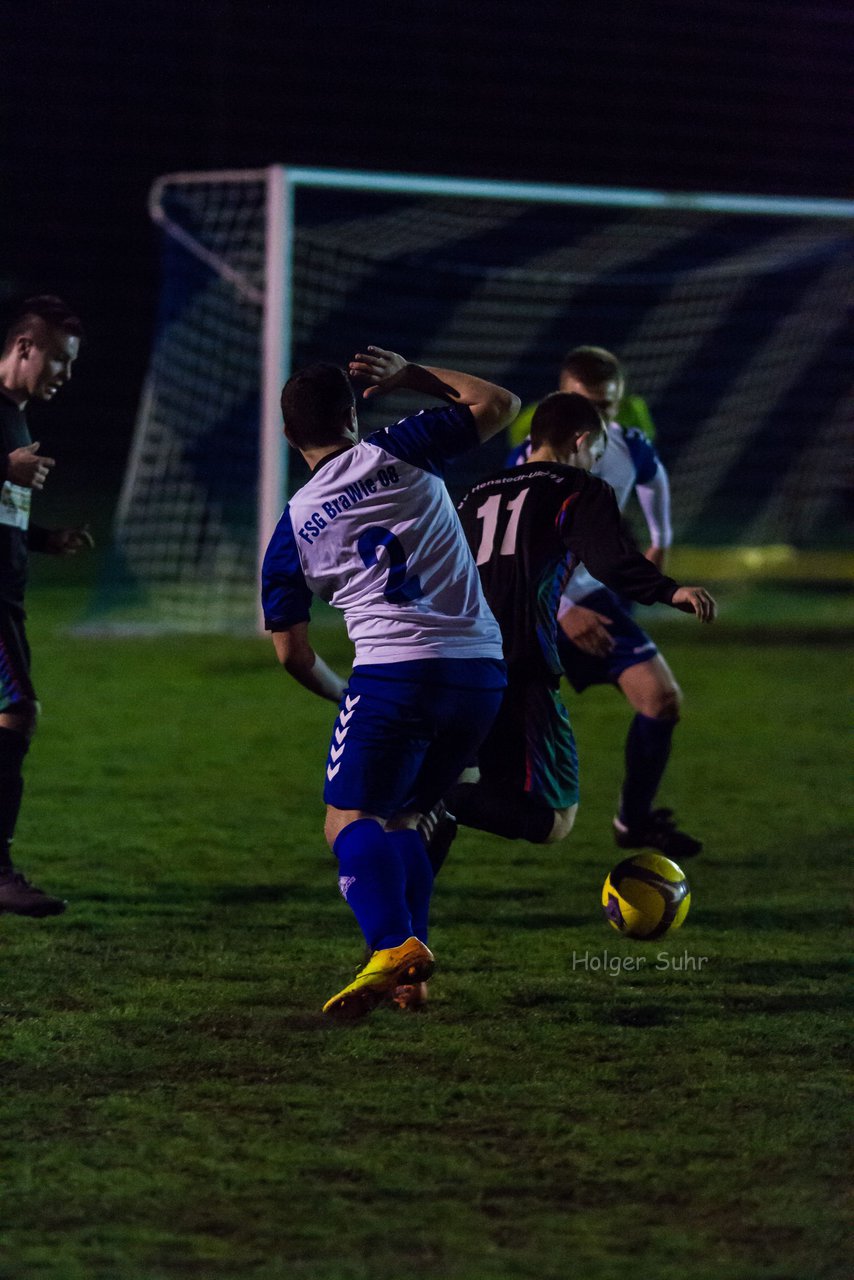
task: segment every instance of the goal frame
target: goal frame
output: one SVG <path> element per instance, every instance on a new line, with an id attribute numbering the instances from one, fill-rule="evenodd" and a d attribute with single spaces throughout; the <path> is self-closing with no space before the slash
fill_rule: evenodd
<path id="1" fill-rule="evenodd" d="M 265 235 L 265 274 L 263 291 L 250 290 L 262 309 L 257 546 L 258 575 L 268 542 L 288 495 L 288 452 L 281 429 L 280 392 L 291 371 L 292 307 L 295 195 L 300 187 L 402 195 L 447 196 L 617 208 L 685 210 L 713 213 L 854 220 L 854 199 L 680 192 L 592 185 L 539 183 L 293 166 L 275 164 L 262 169 L 245 170 L 177 172 L 163 175 L 152 185 L 148 210 L 154 222 L 182 243 L 194 255 L 210 260 L 219 272 L 247 291 L 246 283 L 206 251 L 166 215 L 160 196 L 168 184 L 258 180 L 266 184 Z M 257 626 L 263 632 L 263 618 L 259 612 Z"/>

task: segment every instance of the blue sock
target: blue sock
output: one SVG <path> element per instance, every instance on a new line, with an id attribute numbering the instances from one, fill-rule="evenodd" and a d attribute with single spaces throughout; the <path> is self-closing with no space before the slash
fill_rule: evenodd
<path id="1" fill-rule="evenodd" d="M 358 819 L 342 829 L 335 841 L 333 851 L 339 862 L 339 888 L 348 905 L 353 912 L 369 946 L 373 950 L 397 946 L 413 934 L 412 922 L 406 898 L 406 876 L 404 864 L 396 848 L 379 824 L 372 819 Z"/>
<path id="2" fill-rule="evenodd" d="M 677 721 L 672 719 L 655 719 L 637 712 L 630 726 L 625 745 L 625 761 L 626 771 L 620 798 L 619 819 L 624 825 L 630 828 L 642 825 L 648 817 L 669 757 L 673 732 Z"/>
<path id="3" fill-rule="evenodd" d="M 412 934 L 426 944 L 428 937 L 430 902 L 434 878 L 433 870 L 422 838 L 416 830 L 405 829 L 386 833 L 386 837 L 396 850 L 404 866 L 406 879 L 406 900 L 411 916 Z"/>

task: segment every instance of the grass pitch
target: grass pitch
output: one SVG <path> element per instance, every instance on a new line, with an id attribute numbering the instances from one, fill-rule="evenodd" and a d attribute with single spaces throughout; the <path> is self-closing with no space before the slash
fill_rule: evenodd
<path id="1" fill-rule="evenodd" d="M 614 692 L 596 689 L 570 701 L 582 758 L 583 806 L 569 844 L 546 849 L 463 832 L 436 887 L 432 941 L 439 964 L 423 1016 L 382 1010 L 358 1026 L 326 1025 L 318 1010 L 361 961 L 361 938 L 336 890 L 333 862 L 323 843 L 320 785 L 333 708 L 302 691 L 276 668 L 268 642 L 253 639 L 93 640 L 63 634 L 76 597 L 49 586 L 32 593 L 31 627 L 44 719 L 29 761 L 17 859 L 38 883 L 71 899 L 65 917 L 41 922 L 1 917 L 0 1280 L 165 1280 L 180 1276 L 314 1280 L 495 1279 L 826 1280 L 847 1275 L 842 1247 L 844 926 L 840 879 L 843 855 L 840 677 L 843 652 L 834 601 L 820 615 L 824 630 L 763 636 L 724 620 L 711 632 L 680 618 L 653 626 L 687 696 L 664 796 L 707 841 L 707 852 L 687 867 L 694 899 L 684 930 L 652 945 L 621 940 L 600 918 L 600 884 L 619 856 L 608 833 L 628 712 Z M 332 626 L 316 636 L 325 656 L 345 667 L 350 649 Z"/>

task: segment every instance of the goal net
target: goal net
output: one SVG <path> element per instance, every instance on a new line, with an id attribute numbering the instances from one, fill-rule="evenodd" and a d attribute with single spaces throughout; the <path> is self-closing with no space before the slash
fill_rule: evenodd
<path id="1" fill-rule="evenodd" d="M 613 349 L 628 369 L 630 391 L 642 397 L 671 477 L 675 538 L 682 545 L 750 549 L 752 555 L 839 545 L 843 494 L 840 460 L 844 427 L 850 419 L 854 202 L 673 195 L 652 192 L 498 183 L 278 168 L 257 171 L 175 175 L 156 182 L 149 205 L 162 234 L 162 286 L 151 358 L 107 561 L 86 625 L 107 630 L 249 630 L 257 622 L 258 562 L 289 490 L 306 476 L 300 460 L 283 445 L 278 407 L 280 387 L 290 369 L 319 358 L 344 363 L 369 341 L 426 363 L 457 367 L 509 386 L 529 403 L 554 388 L 560 359 L 574 345 L 593 344 Z M 503 441 L 459 462 L 448 483 L 457 492 L 503 460 Z M 366 432 L 413 409 L 412 400 L 391 397 L 359 412 Z"/>

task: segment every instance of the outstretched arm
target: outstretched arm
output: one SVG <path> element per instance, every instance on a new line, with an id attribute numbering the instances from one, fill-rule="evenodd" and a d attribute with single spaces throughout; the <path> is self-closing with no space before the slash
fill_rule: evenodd
<path id="1" fill-rule="evenodd" d="M 716 615 L 715 601 L 704 588 L 683 586 L 658 571 L 650 561 L 635 550 L 623 532 L 615 496 L 608 484 L 588 476 L 585 488 L 567 503 L 561 516 L 559 528 L 564 543 L 585 565 L 592 575 L 618 593 L 644 604 L 666 603 L 684 612 L 694 613 L 701 622 L 712 622 Z"/>
<path id="2" fill-rule="evenodd" d="M 278 659 L 288 672 L 302 685 L 310 691 L 337 704 L 343 694 L 345 684 L 314 650 L 308 638 L 308 623 L 300 622 L 286 630 L 272 632 L 274 646 Z"/>
<path id="3" fill-rule="evenodd" d="M 45 529 L 30 525 L 31 533 L 30 544 L 32 549 L 53 555 L 64 556 L 74 555 L 82 549 L 94 549 L 94 540 L 87 525 L 52 529 Z"/>
<path id="4" fill-rule="evenodd" d="M 716 602 L 704 587 L 680 586 L 672 597 L 670 602 L 672 606 L 686 613 L 693 613 L 703 622 L 711 622 L 715 620 L 717 612 Z"/>
<path id="5" fill-rule="evenodd" d="M 510 424 L 519 412 L 521 401 L 511 391 L 472 375 L 458 371 L 411 363 L 396 353 L 370 345 L 364 353 L 357 353 L 349 363 L 350 377 L 366 380 L 369 384 L 363 392 L 364 398 L 385 394 L 396 389 L 405 389 L 467 406 L 472 414 L 480 440 L 485 441 Z"/>

